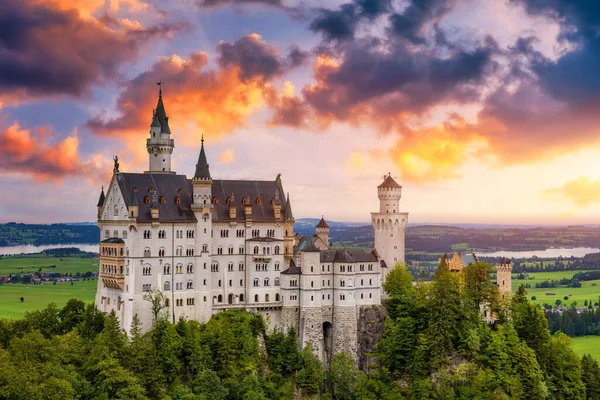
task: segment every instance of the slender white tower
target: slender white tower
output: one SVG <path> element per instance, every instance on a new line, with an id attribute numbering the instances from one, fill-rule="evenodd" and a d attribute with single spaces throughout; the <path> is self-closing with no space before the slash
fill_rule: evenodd
<path id="1" fill-rule="evenodd" d="M 171 170 L 171 157 L 174 147 L 174 140 L 170 137 L 171 132 L 168 124 L 168 120 L 162 98 L 162 82 L 157 82 L 160 87 L 159 92 L 159 97 L 157 107 L 153 112 L 153 117 L 150 129 L 150 136 L 147 140 L 147 150 L 149 154 L 149 171 L 146 173 L 153 173 L 174 174 L 175 172 Z"/>
<path id="2" fill-rule="evenodd" d="M 374 245 L 379 257 L 381 267 L 381 283 L 383 283 L 387 274 L 394 266 L 398 262 L 405 263 L 405 232 L 408 221 L 408 213 L 399 211 L 399 202 L 401 198 L 402 187 L 388 174 L 384 179 L 383 183 L 378 186 L 378 197 L 380 201 L 380 211 L 371 213 L 372 224 L 374 231 Z"/>

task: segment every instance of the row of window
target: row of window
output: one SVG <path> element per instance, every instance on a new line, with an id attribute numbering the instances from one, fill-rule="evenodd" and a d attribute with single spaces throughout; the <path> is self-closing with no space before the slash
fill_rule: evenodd
<path id="1" fill-rule="evenodd" d="M 117 251 L 117 249 L 113 247 L 111 247 L 101 246 L 101 252 L 102 256 L 114 256 L 112 257 L 121 256 L 122 258 L 123 254 L 123 248 L 120 249 L 120 251 Z"/>
<path id="2" fill-rule="evenodd" d="M 253 286 L 255 287 L 259 287 L 260 286 L 260 282 L 259 278 L 255 278 L 253 282 Z M 270 282 L 269 278 L 265 278 L 263 281 L 263 286 L 267 287 L 270 286 Z M 280 286 L 280 278 L 278 277 L 277 276 L 274 280 L 274 286 Z"/>
<path id="3" fill-rule="evenodd" d="M 107 239 L 111 237 L 110 234 L 110 230 L 106 229 L 104 232 L 105 239 Z M 123 239 L 127 239 L 127 230 L 124 230 L 123 229 L 121 238 Z M 113 232 L 113 236 L 112 237 L 118 238 L 119 236 L 119 232 L 118 230 L 114 230 Z"/>
<path id="4" fill-rule="evenodd" d="M 123 275 L 123 266 L 121 266 L 118 268 L 114 265 L 108 265 L 102 264 L 101 269 L 102 273 L 105 274 L 117 274 L 117 271 L 119 271 L 119 274 Z"/>

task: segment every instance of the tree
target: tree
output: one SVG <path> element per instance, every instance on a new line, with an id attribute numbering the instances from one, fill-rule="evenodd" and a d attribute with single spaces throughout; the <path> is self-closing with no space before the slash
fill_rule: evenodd
<path id="1" fill-rule="evenodd" d="M 405 317 L 399 318 L 395 321 L 388 317 L 385 322 L 384 327 L 383 337 L 379 343 L 378 346 L 382 363 L 393 374 L 406 372 L 410 363 L 415 343 L 415 329 L 413 319 L 409 317 Z"/>
<path id="2" fill-rule="evenodd" d="M 302 367 L 296 376 L 297 385 L 306 395 L 316 395 L 321 393 L 324 380 L 324 373 L 323 366 L 319 359 L 312 353 L 311 345 L 309 341 L 308 345 L 303 348 L 300 354 Z"/>
<path id="3" fill-rule="evenodd" d="M 159 320 L 159 318 L 166 317 L 166 313 L 162 312 L 169 308 L 166 304 L 167 297 L 159 290 L 157 288 L 153 288 L 152 290 L 143 294 L 142 299 L 151 303 L 151 311 L 153 318 L 153 322 Z"/>
<path id="4" fill-rule="evenodd" d="M 498 303 L 498 286 L 489 278 L 493 272 L 493 267 L 489 264 L 485 262 L 477 262 L 468 266 L 463 269 L 465 296 L 474 304 L 475 309 L 478 313 L 482 304 L 489 304 L 493 305 Z"/>
<path id="5" fill-rule="evenodd" d="M 560 306 L 562 303 L 560 299 L 557 299 L 555 302 L 556 306 Z"/>
<path id="6" fill-rule="evenodd" d="M 23 303 L 25 299 L 22 295 L 20 298 L 21 303 L 22 301 Z"/>
<path id="7" fill-rule="evenodd" d="M 586 398 L 585 391 L 585 386 L 581 378 L 581 362 L 571 347 L 572 339 L 559 331 L 548 344 L 544 346 L 544 350 L 541 356 L 542 361 L 540 364 L 545 372 L 550 398 L 565 399 L 582 400 Z"/>
<path id="8" fill-rule="evenodd" d="M 360 376 L 360 372 L 357 368 L 354 359 L 347 353 L 338 353 L 333 356 L 328 373 L 328 381 L 333 399 L 338 400 L 350 400 L 354 398 L 354 388 Z"/>
<path id="9" fill-rule="evenodd" d="M 585 354 L 581 360 L 581 378 L 584 385 L 586 389 L 586 393 L 587 399 L 594 400 L 600 399 L 600 369 L 598 364 L 596 360 L 589 354 Z"/>
<path id="10" fill-rule="evenodd" d="M 405 317 L 413 313 L 413 298 L 415 291 L 412 281 L 412 277 L 404 263 L 397 263 L 394 267 L 388 274 L 383 284 L 383 288 L 389 297 L 388 311 L 394 320 L 399 317 Z"/>

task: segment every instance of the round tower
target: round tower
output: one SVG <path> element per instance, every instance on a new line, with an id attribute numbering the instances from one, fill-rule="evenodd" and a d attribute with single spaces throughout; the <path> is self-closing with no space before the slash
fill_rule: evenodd
<path id="1" fill-rule="evenodd" d="M 176 172 L 171 171 L 171 157 L 174 147 L 174 141 L 170 135 L 171 133 L 168 122 L 169 118 L 167 117 L 166 112 L 162 98 L 162 82 L 159 82 L 159 97 L 156 109 L 153 112 L 152 122 L 150 128 L 150 136 L 147 140 L 146 144 L 149 157 L 149 169 L 148 173 L 164 173 L 171 174 Z"/>
<path id="2" fill-rule="evenodd" d="M 512 264 L 510 259 L 502 257 L 496 267 L 497 283 L 499 290 L 500 295 L 502 299 L 510 299 L 512 292 Z"/>
<path id="3" fill-rule="evenodd" d="M 374 232 L 374 245 L 380 261 L 382 283 L 390 270 L 399 262 L 405 263 L 405 232 L 408 222 L 408 213 L 399 211 L 399 202 L 401 197 L 402 187 L 388 174 L 377 188 L 378 196 L 380 203 L 380 211 L 371 213 L 371 219 Z"/>

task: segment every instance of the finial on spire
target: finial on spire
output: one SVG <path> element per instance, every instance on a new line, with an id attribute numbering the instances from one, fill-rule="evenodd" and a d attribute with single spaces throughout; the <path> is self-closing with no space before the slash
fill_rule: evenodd
<path id="1" fill-rule="evenodd" d="M 201 140 L 201 147 L 203 147 L 204 143 L 204 137 L 202 133 Z"/>
<path id="2" fill-rule="evenodd" d="M 157 82 L 156 83 L 159 87 L 159 97 L 162 97 L 162 86 L 164 82 L 162 81 Z"/>

